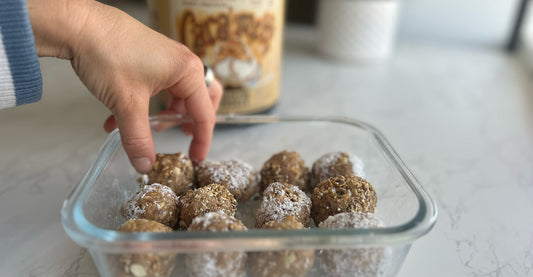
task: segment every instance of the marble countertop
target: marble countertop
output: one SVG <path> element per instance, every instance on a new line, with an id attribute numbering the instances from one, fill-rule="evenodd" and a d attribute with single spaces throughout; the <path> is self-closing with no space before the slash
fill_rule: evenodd
<path id="1" fill-rule="evenodd" d="M 307 115 L 315 114 L 348 116 L 369 122 L 381 130 L 438 205 L 439 217 L 433 230 L 414 244 L 400 272 L 399 276 L 533 276 L 533 172 L 533 85 L 530 71 L 516 58 L 498 49 L 469 46 L 442 45 L 400 40 L 394 56 L 385 64 L 353 64 L 332 62 L 318 56 L 314 49 L 314 31 L 308 28 L 289 26 L 287 30 L 283 64 L 282 96 L 273 113 Z M 71 241 L 61 226 L 60 211 L 63 201 L 89 168 L 107 135 L 101 127 L 109 113 L 87 90 L 71 70 L 69 62 L 52 59 L 41 59 L 44 87 L 43 99 L 37 103 L 0 111 L 0 276 L 99 276 L 88 252 Z"/>

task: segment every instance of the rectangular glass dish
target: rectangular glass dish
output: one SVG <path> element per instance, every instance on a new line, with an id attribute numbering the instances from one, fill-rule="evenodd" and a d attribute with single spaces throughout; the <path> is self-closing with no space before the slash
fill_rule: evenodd
<path id="1" fill-rule="evenodd" d="M 195 232 L 177 231 L 166 233 L 126 233 L 114 231 L 126 221 L 120 214 L 121 205 L 139 189 L 138 174 L 131 165 L 122 147 L 118 130 L 113 131 L 106 140 L 95 162 L 64 203 L 62 210 L 62 223 L 67 233 L 77 244 L 88 249 L 101 276 L 191 276 L 190 256 L 201 256 L 205 264 L 203 276 L 233 276 L 230 271 L 216 270 L 217 263 L 231 263 L 231 255 L 237 253 L 247 256 L 246 268 L 247 276 L 260 276 L 261 265 L 270 264 L 274 271 L 264 272 L 266 276 L 372 276 L 395 276 L 399 271 L 412 243 L 432 229 L 437 217 L 436 205 L 398 156 L 380 132 L 366 123 L 342 117 L 246 116 L 218 116 L 208 160 L 221 160 L 239 159 L 251 164 L 257 172 L 268 158 L 284 149 L 298 152 L 310 168 L 315 160 L 326 153 L 341 151 L 358 156 L 364 163 L 365 177 L 375 189 L 378 198 L 375 215 L 384 222 L 384 227 L 368 229 L 322 229 L 314 227 L 307 229 L 282 231 L 253 229 L 253 213 L 259 201 L 257 197 L 238 205 L 236 217 L 248 227 L 248 231 L 236 232 Z M 157 153 L 187 153 L 191 138 L 183 134 L 179 128 L 170 128 L 153 133 Z M 177 116 L 157 116 L 151 118 L 152 127 L 157 124 L 178 125 L 188 120 Z M 216 256 L 220 260 L 210 261 L 214 253 L 225 253 L 230 256 Z M 305 266 L 301 265 L 303 256 L 307 257 Z M 254 260 L 263 259 L 262 264 Z"/>

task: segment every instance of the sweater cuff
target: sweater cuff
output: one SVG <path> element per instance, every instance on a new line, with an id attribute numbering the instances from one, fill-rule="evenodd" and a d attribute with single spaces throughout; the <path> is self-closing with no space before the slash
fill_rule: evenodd
<path id="1" fill-rule="evenodd" d="M 40 100 L 42 92 L 42 82 L 40 69 L 33 35 L 25 1 L 23 0 L 0 0 L 0 108 L 9 107 L 34 102 Z"/>

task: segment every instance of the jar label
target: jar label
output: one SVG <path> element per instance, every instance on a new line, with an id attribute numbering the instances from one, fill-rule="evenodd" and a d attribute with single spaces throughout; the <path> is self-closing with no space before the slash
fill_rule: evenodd
<path id="1" fill-rule="evenodd" d="M 201 58 L 204 63 L 212 68 L 217 78 L 224 85 L 225 91 L 218 113 L 253 113 L 267 109 L 275 103 L 279 97 L 281 46 L 283 26 L 283 12 L 284 6 L 282 0 L 171 0 L 172 37 L 181 42 Z"/>

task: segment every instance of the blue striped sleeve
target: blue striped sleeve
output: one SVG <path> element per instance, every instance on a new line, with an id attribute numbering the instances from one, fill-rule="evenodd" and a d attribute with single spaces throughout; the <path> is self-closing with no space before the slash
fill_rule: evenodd
<path id="1" fill-rule="evenodd" d="M 29 103 L 40 100 L 42 92 L 42 82 L 40 69 L 34 39 L 25 1 L 23 0 L 0 0 L 0 108 Z"/>

